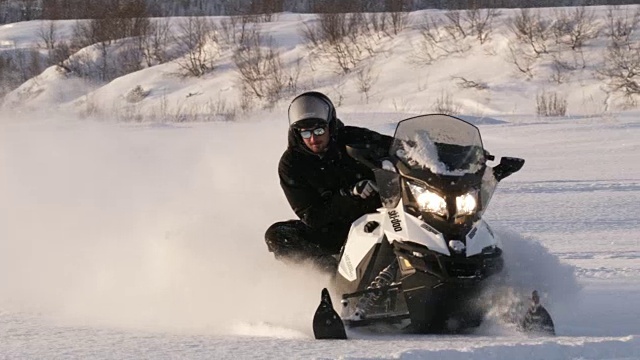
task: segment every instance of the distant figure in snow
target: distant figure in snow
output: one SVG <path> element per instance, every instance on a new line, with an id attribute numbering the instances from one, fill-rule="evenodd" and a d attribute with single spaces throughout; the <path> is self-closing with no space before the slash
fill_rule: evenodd
<path id="1" fill-rule="evenodd" d="M 366 145 L 386 155 L 392 143 L 392 138 L 364 128 L 345 126 L 336 116 L 335 107 L 327 96 L 319 92 L 306 92 L 294 98 L 289 107 L 288 114 L 289 122 L 288 147 L 280 159 L 278 171 L 281 186 L 291 207 L 300 219 L 274 223 L 266 232 L 265 239 L 269 250 L 277 259 L 297 262 L 310 259 L 322 269 L 331 272 L 337 269 L 337 261 L 335 255 L 339 253 L 346 240 L 351 223 L 362 215 L 375 211 L 381 204 L 372 170 L 358 162 L 346 153 L 345 145 L 352 144 Z"/>

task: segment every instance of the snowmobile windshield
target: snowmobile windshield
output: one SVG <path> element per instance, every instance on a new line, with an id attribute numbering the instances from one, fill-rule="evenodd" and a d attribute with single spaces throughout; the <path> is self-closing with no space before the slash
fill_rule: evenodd
<path id="1" fill-rule="evenodd" d="M 477 127 L 467 122 L 449 115 L 435 114 L 437 115 L 425 115 L 407 119 L 398 123 L 394 137 L 394 142 L 390 149 L 390 155 L 399 159 L 412 170 L 427 170 L 436 175 L 453 176 L 463 176 L 467 174 L 474 174 L 483 169 L 486 160 L 480 133 Z"/>

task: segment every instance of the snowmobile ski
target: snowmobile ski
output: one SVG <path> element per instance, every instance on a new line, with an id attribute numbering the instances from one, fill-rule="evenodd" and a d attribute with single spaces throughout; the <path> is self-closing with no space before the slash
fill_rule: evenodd
<path id="1" fill-rule="evenodd" d="M 345 328 L 341 319 L 333 307 L 332 301 L 328 291 L 325 287 L 321 293 L 321 301 L 315 313 L 313 320 L 313 331 L 316 339 L 347 339 Z"/>
<path id="2" fill-rule="evenodd" d="M 521 324 L 522 330 L 526 332 L 544 335 L 555 335 L 555 329 L 553 321 L 549 313 L 540 303 L 540 298 L 538 292 L 534 290 L 531 297 L 531 305 Z"/>

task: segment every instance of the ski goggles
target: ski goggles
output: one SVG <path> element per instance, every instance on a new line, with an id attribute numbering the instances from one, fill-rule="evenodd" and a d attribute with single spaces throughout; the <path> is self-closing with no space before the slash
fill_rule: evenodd
<path id="1" fill-rule="evenodd" d="M 326 132 L 326 128 L 327 127 L 323 126 L 322 127 L 318 127 L 314 129 L 308 130 L 301 130 L 299 131 L 300 135 L 303 139 L 309 139 L 313 136 L 311 135 L 319 136 L 324 135 Z"/>

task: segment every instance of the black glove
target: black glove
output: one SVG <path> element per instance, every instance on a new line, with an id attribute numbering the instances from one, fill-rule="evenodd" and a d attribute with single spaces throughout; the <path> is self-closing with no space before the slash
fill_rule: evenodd
<path id="1" fill-rule="evenodd" d="M 370 180 L 362 180 L 355 184 L 351 190 L 351 195 L 362 198 L 362 199 L 366 199 L 374 194 L 378 192 L 378 188 L 374 182 Z"/>

